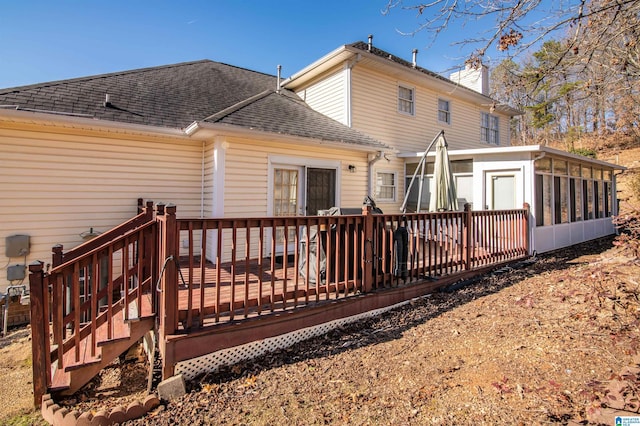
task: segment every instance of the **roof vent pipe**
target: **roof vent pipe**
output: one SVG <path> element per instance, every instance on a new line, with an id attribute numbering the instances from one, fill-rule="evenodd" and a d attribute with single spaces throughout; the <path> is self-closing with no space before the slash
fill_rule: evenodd
<path id="1" fill-rule="evenodd" d="M 412 52 L 413 56 L 412 57 L 412 64 L 413 68 L 416 68 L 417 64 L 417 57 L 418 49 L 413 49 Z"/>
<path id="2" fill-rule="evenodd" d="M 110 100 L 110 96 L 107 92 L 105 95 L 105 100 L 103 104 L 104 107 L 111 107 L 112 105 L 111 101 Z"/>
<path id="3" fill-rule="evenodd" d="M 280 93 L 281 87 L 281 71 L 282 67 L 281 65 L 277 65 L 277 80 L 276 93 Z"/>
<path id="4" fill-rule="evenodd" d="M 368 51 L 371 52 L 373 45 L 372 46 L 373 40 L 373 36 L 374 35 L 370 34 L 368 36 Z"/>

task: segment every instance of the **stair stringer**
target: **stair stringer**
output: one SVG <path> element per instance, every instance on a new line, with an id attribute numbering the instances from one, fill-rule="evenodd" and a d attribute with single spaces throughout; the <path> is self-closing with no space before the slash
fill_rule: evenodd
<path id="1" fill-rule="evenodd" d="M 60 391 L 59 395 L 70 395 L 76 392 L 86 384 L 104 368 L 119 356 L 133 346 L 146 333 L 154 328 L 155 321 L 155 317 L 147 317 L 129 322 L 130 334 L 128 338 L 115 340 L 102 343 L 99 347 L 101 358 L 100 362 L 88 365 L 66 372 L 70 379 L 68 388 Z"/>

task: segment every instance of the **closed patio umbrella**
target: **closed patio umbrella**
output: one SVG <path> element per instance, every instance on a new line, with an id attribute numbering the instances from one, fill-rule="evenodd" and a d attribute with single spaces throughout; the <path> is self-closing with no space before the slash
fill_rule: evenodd
<path id="1" fill-rule="evenodd" d="M 447 144 L 442 134 L 436 145 L 436 149 L 434 169 L 434 178 L 433 191 L 430 198 L 429 211 L 440 211 L 457 210 L 458 206 L 456 189 L 447 149 Z"/>

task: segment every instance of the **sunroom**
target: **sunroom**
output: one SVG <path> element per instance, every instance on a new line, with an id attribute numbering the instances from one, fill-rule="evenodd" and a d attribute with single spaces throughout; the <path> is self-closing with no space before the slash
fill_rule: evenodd
<path id="1" fill-rule="evenodd" d="M 531 217 L 531 251 L 544 252 L 613 234 L 616 230 L 612 219 L 618 212 L 616 193 L 616 171 L 624 170 L 623 166 L 538 145 L 448 151 L 457 192 L 459 210 L 468 202 L 476 210 L 499 210 L 521 208 L 526 202 L 529 206 Z M 399 154 L 405 159 L 405 190 L 409 190 L 407 209 L 413 212 L 417 207 L 419 183 L 415 183 L 409 189 L 409 184 L 423 153 Z M 429 206 L 433 174 L 434 154 L 428 153 L 420 206 Z"/>

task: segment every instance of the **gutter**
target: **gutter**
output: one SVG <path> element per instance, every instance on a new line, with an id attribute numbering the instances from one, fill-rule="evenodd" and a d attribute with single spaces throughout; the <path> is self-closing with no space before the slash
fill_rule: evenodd
<path id="1" fill-rule="evenodd" d="M 384 158 L 388 161 L 390 161 L 386 156 L 386 154 L 382 151 L 378 151 L 375 155 L 368 163 L 368 189 L 367 194 L 374 200 L 373 191 L 374 186 L 373 183 L 373 166 L 379 161 Z"/>
<path id="2" fill-rule="evenodd" d="M 215 136 L 229 136 L 252 137 L 260 138 L 265 141 L 282 142 L 287 142 L 315 146 L 321 145 L 339 149 L 344 149 L 372 153 L 378 151 L 393 151 L 392 147 L 383 144 L 377 145 L 363 145 L 337 140 L 329 140 L 300 136 L 269 132 L 262 130 L 250 129 L 222 123 L 194 122 L 185 129 L 185 134 L 192 136 L 199 132 L 198 136 L 202 138 L 209 138 Z"/>
<path id="3" fill-rule="evenodd" d="M 107 131 L 120 131 L 121 134 L 126 132 L 150 135 L 159 135 L 177 137 L 183 137 L 187 136 L 183 130 L 174 128 L 109 121 L 96 118 L 91 118 L 86 116 L 70 115 L 58 113 L 41 111 L 30 111 L 0 108 L 0 121 L 4 120 L 19 123 L 44 124 L 50 124 L 56 126 L 70 128 L 81 128 L 86 130 Z"/>
<path id="4" fill-rule="evenodd" d="M 609 167 L 618 170 L 625 170 L 627 169 L 623 166 L 596 159 L 575 154 L 541 145 L 515 145 L 513 146 L 497 147 L 477 148 L 453 150 L 449 150 L 449 157 L 472 157 L 478 155 L 485 155 L 492 154 L 505 155 L 517 153 L 540 153 L 537 155 L 544 155 L 549 154 L 572 159 L 576 161 L 589 163 Z M 423 155 L 423 152 L 403 152 L 397 154 L 397 157 L 405 159 L 410 158 L 418 158 Z M 429 153 L 429 157 L 436 154 Z"/>

